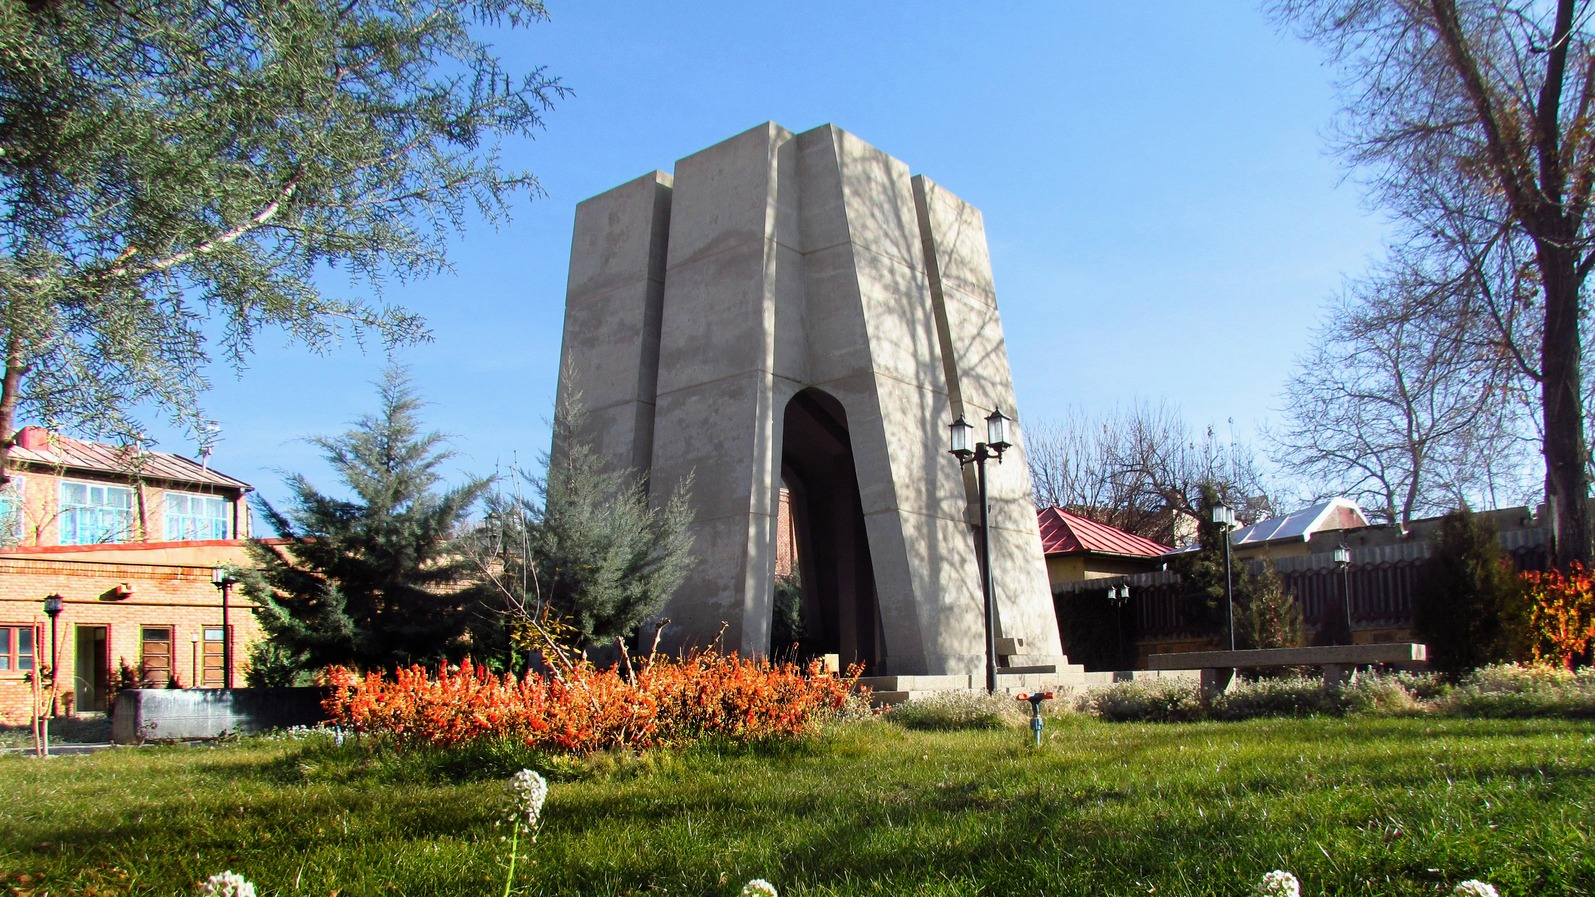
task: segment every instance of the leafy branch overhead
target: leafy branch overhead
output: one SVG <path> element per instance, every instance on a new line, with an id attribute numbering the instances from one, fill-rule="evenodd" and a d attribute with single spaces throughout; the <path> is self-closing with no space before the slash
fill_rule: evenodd
<path id="1" fill-rule="evenodd" d="M 378 289 L 386 279 L 426 276 L 447 267 L 446 240 L 474 216 L 503 221 L 517 192 L 538 193 L 533 174 L 505 167 L 499 151 L 504 138 L 531 136 L 564 88 L 541 69 L 512 73 L 474 33 L 481 26 L 529 24 L 546 16 L 536 0 L 355 0 L 268 0 L 262 3 L 198 0 L 137 0 L 120 4 L 0 3 L 0 323 L 5 365 L 0 417 L 0 451 L 8 448 L 18 412 L 54 425 L 137 438 L 134 406 L 151 402 L 196 430 L 214 333 L 222 355 L 240 367 L 262 328 L 277 327 L 314 349 L 329 346 L 351 325 L 390 343 L 425 338 L 422 321 L 412 312 L 322 292 L 329 271 Z"/>

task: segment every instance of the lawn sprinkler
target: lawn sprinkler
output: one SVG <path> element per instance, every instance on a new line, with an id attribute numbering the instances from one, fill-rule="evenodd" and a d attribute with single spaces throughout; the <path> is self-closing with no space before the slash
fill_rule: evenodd
<path id="1" fill-rule="evenodd" d="M 1041 703 L 1045 700 L 1054 698 L 1054 693 L 1050 691 L 1032 694 L 1021 693 L 1016 696 L 1016 700 L 1022 702 L 1029 702 L 1031 706 L 1031 713 L 1030 726 L 1034 739 L 1034 747 L 1039 748 L 1041 743 L 1041 735 L 1044 723 L 1041 713 Z"/>

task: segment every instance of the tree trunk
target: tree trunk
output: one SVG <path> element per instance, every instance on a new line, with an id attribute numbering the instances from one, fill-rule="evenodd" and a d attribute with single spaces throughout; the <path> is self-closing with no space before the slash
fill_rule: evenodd
<path id="1" fill-rule="evenodd" d="M 9 456 L 15 442 L 16 409 L 19 401 L 21 381 L 28 368 L 23 362 L 21 336 L 13 329 L 9 329 L 6 338 L 3 376 L 0 376 L 0 487 L 9 482 Z"/>
<path id="2" fill-rule="evenodd" d="M 1581 340 L 1579 330 L 1579 290 L 1573 253 L 1567 248 L 1571 241 L 1537 240 L 1538 263 L 1543 279 L 1546 304 L 1542 349 L 1542 392 L 1545 458 L 1547 475 L 1547 498 L 1555 503 L 1556 534 L 1555 561 L 1560 569 L 1574 560 L 1589 566 L 1592 554 L 1583 410 L 1581 399 Z"/>

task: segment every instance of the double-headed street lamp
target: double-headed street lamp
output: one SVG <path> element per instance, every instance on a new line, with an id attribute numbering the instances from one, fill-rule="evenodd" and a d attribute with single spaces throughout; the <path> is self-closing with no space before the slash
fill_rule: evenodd
<path id="1" fill-rule="evenodd" d="M 1232 582 L 1230 533 L 1237 521 L 1234 510 L 1219 502 L 1210 508 L 1212 522 L 1219 525 L 1222 530 L 1225 566 L 1225 593 L 1229 638 L 1229 650 L 1234 651 L 1236 647 L 1234 617 L 1233 586 Z"/>
<path id="2" fill-rule="evenodd" d="M 221 592 L 222 606 L 223 649 L 223 689 L 233 689 L 233 641 L 229 615 L 230 588 L 236 581 L 225 566 L 213 567 L 212 583 Z"/>
<path id="3" fill-rule="evenodd" d="M 1002 453 L 1012 445 L 1008 439 L 1007 425 L 1012 421 L 998 410 L 994 410 L 986 419 L 987 429 L 987 441 L 971 444 L 975 428 L 961 416 L 950 425 L 950 453 L 958 459 L 961 467 L 972 462 L 976 463 L 980 509 L 980 516 L 982 584 L 986 637 L 987 693 L 995 693 L 997 673 L 995 637 L 994 582 L 991 561 L 989 522 L 989 503 L 985 462 L 993 457 L 1001 462 Z"/>

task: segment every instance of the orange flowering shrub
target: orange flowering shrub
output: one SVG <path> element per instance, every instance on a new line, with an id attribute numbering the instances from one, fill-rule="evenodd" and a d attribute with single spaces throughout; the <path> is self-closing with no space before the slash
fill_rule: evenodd
<path id="1" fill-rule="evenodd" d="M 1590 651 L 1595 644 L 1595 575 L 1575 561 L 1566 574 L 1556 570 L 1544 572 L 1529 571 L 1522 574 L 1527 600 L 1525 625 L 1529 649 L 1535 661 L 1552 661 L 1571 669 L 1577 657 Z"/>
<path id="2" fill-rule="evenodd" d="M 797 736 L 823 712 L 843 708 L 853 683 L 854 670 L 845 678 L 825 674 L 817 663 L 806 668 L 707 652 L 679 660 L 657 660 L 640 669 L 632 683 L 616 669 L 579 665 L 563 676 L 492 674 L 468 662 L 456 670 L 441 666 L 434 675 L 417 665 L 389 676 L 363 676 L 341 668 L 330 672 L 331 692 L 324 705 L 333 723 L 358 732 L 389 735 L 403 745 L 455 746 L 481 740 L 508 738 L 549 751 L 583 753 L 610 748 L 638 749 L 683 743 L 715 735 L 741 742 Z"/>

